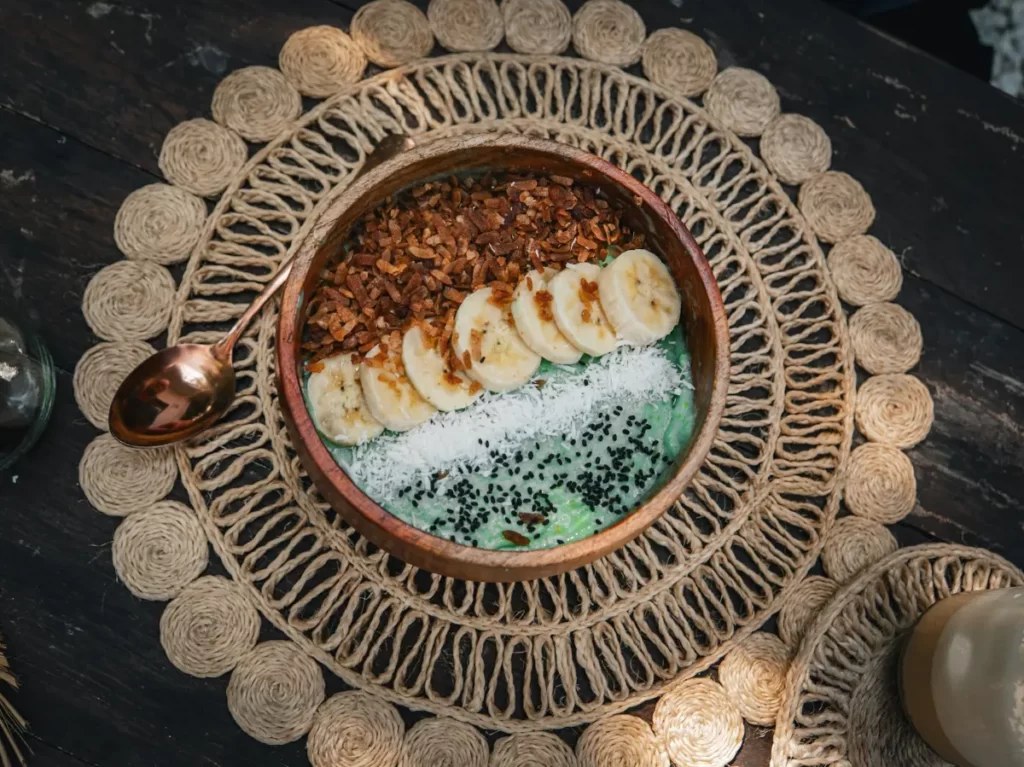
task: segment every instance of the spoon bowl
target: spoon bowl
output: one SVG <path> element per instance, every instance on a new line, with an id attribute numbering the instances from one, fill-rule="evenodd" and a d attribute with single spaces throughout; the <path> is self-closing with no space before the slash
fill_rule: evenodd
<path id="1" fill-rule="evenodd" d="M 120 386 L 112 402 L 109 419 L 111 435 L 125 444 L 143 447 L 154 447 L 186 439 L 207 428 L 220 418 L 235 397 L 235 376 L 229 357 L 220 352 L 219 345 L 179 344 L 158 352 L 139 365 Z"/>

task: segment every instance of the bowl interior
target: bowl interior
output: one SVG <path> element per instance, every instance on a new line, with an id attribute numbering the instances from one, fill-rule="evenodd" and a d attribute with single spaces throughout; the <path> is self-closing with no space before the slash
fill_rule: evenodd
<path id="1" fill-rule="evenodd" d="M 332 506 L 369 539 L 408 562 L 428 570 L 467 579 L 507 581 L 539 577 L 575 568 L 627 543 L 659 517 L 680 494 L 706 456 L 721 416 L 727 382 L 728 338 L 723 305 L 711 271 L 696 242 L 669 207 L 639 181 L 593 155 L 554 142 L 516 137 L 440 140 L 398 156 L 365 175 L 324 207 L 305 233 L 283 300 L 277 349 L 281 398 L 293 442 L 307 470 Z M 425 181 L 454 174 L 481 174 L 487 172 L 513 171 L 563 175 L 597 188 L 606 199 L 624 209 L 623 222 L 646 235 L 647 248 L 664 258 L 684 299 L 681 319 L 691 360 L 694 391 L 695 423 L 692 440 L 676 459 L 663 485 L 640 507 L 611 526 L 583 540 L 548 549 L 525 551 L 494 551 L 463 546 L 421 531 L 390 514 L 360 490 L 334 461 L 320 439 L 305 406 L 301 388 L 302 334 L 308 310 L 307 299 L 314 294 L 322 268 L 347 240 L 355 223 L 389 196 Z"/>

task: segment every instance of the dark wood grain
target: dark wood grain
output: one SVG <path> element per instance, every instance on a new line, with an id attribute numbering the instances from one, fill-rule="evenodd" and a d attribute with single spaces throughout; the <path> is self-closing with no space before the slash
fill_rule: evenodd
<path id="1" fill-rule="evenodd" d="M 153 0 L 11 0 L 0 5 L 0 35 L 11 44 L 0 45 L 0 104 L 42 123 L 53 126 L 109 154 L 156 173 L 158 153 L 166 132 L 182 120 L 210 116 L 210 101 L 217 84 L 231 71 L 249 65 L 275 66 L 281 45 L 293 31 L 315 24 L 348 25 L 352 12 L 327 0 L 275 0 L 258 4 L 239 0 L 160 2 Z"/>
<path id="2" fill-rule="evenodd" d="M 278 0 L 166 3 L 144 0 L 110 3 L 6 0 L 0 11 L 0 313 L 19 305 L 42 330 L 58 364 L 58 398 L 52 425 L 32 455 L 0 481 L 0 625 L 24 688 L 13 697 L 34 726 L 34 765 L 304 765 L 303 745 L 266 748 L 240 731 L 226 711 L 223 680 L 196 680 L 173 670 L 158 644 L 160 604 L 138 601 L 114 579 L 108 547 L 117 522 L 89 508 L 76 482 L 81 450 L 97 434 L 75 408 L 70 374 L 79 356 L 95 342 L 78 310 L 84 285 L 100 267 L 121 258 L 111 240 L 111 221 L 125 194 L 156 179 L 156 154 L 165 131 L 181 119 L 207 115 L 214 87 L 226 72 L 248 64 L 272 64 L 289 32 L 312 23 L 346 24 L 351 12 L 325 0 Z M 874 231 L 892 247 L 910 272 L 898 301 L 916 315 L 924 328 L 925 354 L 917 371 L 936 399 L 936 425 L 929 439 L 911 452 L 919 482 L 920 505 L 894 532 L 903 545 L 941 539 L 990 547 L 1024 566 L 1024 305 L 1017 297 L 1024 237 L 1018 181 L 1024 177 L 1024 109 L 995 91 L 810 0 L 745 0 L 672 3 L 636 2 L 651 28 L 681 24 L 709 37 L 722 62 L 760 68 L 780 88 L 784 109 L 807 114 L 822 124 L 833 138 L 836 166 L 862 181 L 880 209 Z M 750 736 L 737 761 L 750 766 L 767 764 L 766 739 Z"/>

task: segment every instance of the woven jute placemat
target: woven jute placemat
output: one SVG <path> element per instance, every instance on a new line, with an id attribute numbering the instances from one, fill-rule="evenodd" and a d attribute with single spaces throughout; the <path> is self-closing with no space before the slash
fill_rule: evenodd
<path id="1" fill-rule="evenodd" d="M 900 640 L 922 614 L 936 601 L 957 593 L 1024 585 L 1024 574 L 1013 565 L 988 551 L 953 545 L 934 544 L 903 549 L 876 562 L 843 587 L 812 623 L 791 666 L 776 725 L 771 762 L 772 767 L 813 767 L 846 764 L 862 767 L 939 767 L 946 764 L 920 738 L 902 713 L 897 690 L 897 665 Z"/>
<path id="2" fill-rule="evenodd" d="M 82 461 L 82 487 L 98 509 L 121 516 L 146 513 L 171 490 L 175 465 L 193 516 L 235 586 L 231 606 L 215 611 L 205 591 L 188 588 L 199 573 L 180 565 L 156 582 L 174 609 L 164 639 L 175 665 L 199 675 L 231 670 L 230 708 L 247 732 L 270 743 L 295 738 L 312 728 L 323 691 L 306 662 L 311 660 L 387 706 L 398 704 L 478 727 L 515 733 L 603 722 L 578 758 L 606 765 L 638 725 L 619 714 L 709 669 L 735 646 L 743 648 L 719 694 L 757 721 L 772 707 L 771 681 L 741 683 L 743 668 L 770 675 L 782 661 L 743 641 L 776 611 L 787 608 L 785 640 L 795 648 L 808 621 L 806 591 L 822 604 L 838 585 L 824 578 L 802 587 L 840 510 L 843 479 L 850 468 L 852 512 L 880 527 L 909 513 L 914 496 L 912 467 L 864 453 L 855 473 L 850 458 L 855 410 L 870 444 L 895 453 L 925 437 L 932 418 L 927 389 L 910 374 L 917 335 L 891 308 L 860 322 L 859 345 L 875 368 L 880 347 L 901 350 L 900 372 L 866 379 L 864 407 L 855 389 L 853 346 L 840 295 L 854 307 L 893 301 L 900 268 L 893 253 L 866 233 L 875 211 L 861 185 L 833 165 L 828 137 L 812 120 L 783 113 L 772 83 L 751 69 L 717 69 L 714 49 L 686 29 L 647 31 L 634 10 L 618 0 L 590 0 L 573 16 L 554 0 L 433 0 L 425 15 L 403 0 L 377 0 L 362 9 L 352 32 L 316 26 L 281 42 L 280 77 L 252 67 L 225 79 L 214 100 L 213 120 L 191 120 L 171 132 L 160 156 L 168 182 L 131 195 L 117 217 L 116 238 L 128 258 L 160 268 L 190 256 L 165 318 L 166 281 L 149 268 L 139 296 L 116 303 L 111 295 L 128 274 L 100 272 L 82 310 L 107 341 L 85 355 L 74 378 L 78 401 L 99 429 L 117 381 L 143 351 L 136 327 L 167 335 L 167 342 L 216 340 L 311 226 L 319 211 L 344 188 L 382 136 L 403 131 L 422 143 L 445 136 L 508 131 L 545 137 L 590 150 L 641 178 L 676 210 L 707 254 L 727 306 L 733 352 L 727 406 L 715 446 L 696 478 L 671 510 L 635 542 L 589 566 L 558 577 L 505 585 L 467 583 L 422 572 L 371 546 L 343 522 L 317 495 L 287 439 L 274 386 L 273 353 L 276 313 L 269 309 L 240 342 L 236 355 L 238 397 L 227 417 L 196 442 L 135 460 L 131 474 L 103 474 L 126 457 L 107 434 L 97 438 Z M 249 630 L 219 631 L 207 623 L 246 615 L 241 599 L 285 634 L 294 652 L 250 646 Z M 491 763 L 510 764 L 537 747 L 572 764 L 577 755 L 523 734 L 495 745 Z M 643 760 L 688 748 L 665 707 L 650 748 L 636 746 Z M 832 550 L 833 570 L 845 576 L 872 562 L 879 543 L 864 532 L 855 556 Z M 391 714 L 354 711 L 366 697 L 332 703 L 332 720 L 372 729 Z M 415 728 L 403 736 L 403 760 L 441 745 Z M 729 742 L 704 744 L 712 761 L 731 751 L 737 728 L 732 720 L 719 729 Z M 329 735 L 350 726 L 322 724 L 310 755 L 335 754 Z M 241 123 L 251 143 L 278 125 L 280 131 L 245 159 Z M 295 92 L 325 99 L 305 114 L 294 116 Z M 365 747 L 392 750 L 394 733 L 377 728 Z M 537 43 L 545 53 L 494 53 L 504 34 L 515 51 Z M 458 54 L 419 58 L 433 39 Z M 268 684 L 290 693 L 269 710 Z M 369 62 L 400 67 L 361 78 Z M 550 28 L 531 38 L 530 19 L 542 19 Z M 202 196 L 218 197 L 204 224 Z M 619 68 L 639 62 L 649 80 Z M 577 55 L 557 56 L 571 41 Z M 195 554 L 185 541 L 172 550 Z M 759 138 L 758 154 L 743 137 Z"/>

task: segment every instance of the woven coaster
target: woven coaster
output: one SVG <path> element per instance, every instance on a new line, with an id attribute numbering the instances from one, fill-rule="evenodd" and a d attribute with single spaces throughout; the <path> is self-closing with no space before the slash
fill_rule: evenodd
<path id="1" fill-rule="evenodd" d="M 434 35 L 441 44 L 449 50 L 458 52 L 487 51 L 496 47 L 501 41 L 504 34 L 504 28 L 502 14 L 494 0 L 430 0 L 427 11 L 427 17 Z"/>
<path id="2" fill-rule="evenodd" d="M 169 659 L 176 668 L 192 676 L 204 678 L 220 676 L 232 670 L 255 646 L 258 640 L 260 625 L 259 613 L 246 598 L 240 586 L 229 580 L 218 576 L 204 576 L 186 586 L 182 592 L 171 601 L 161 616 L 160 627 L 161 643 Z"/>
<path id="3" fill-rule="evenodd" d="M 805 630 L 821 609 L 835 594 L 838 584 L 829 578 L 818 576 L 809 576 L 798 584 L 793 590 L 790 598 L 778 613 L 778 630 L 780 638 L 787 646 L 794 648 L 799 645 Z"/>
<path id="4" fill-rule="evenodd" d="M 822 564 L 828 576 L 840 583 L 846 582 L 862 570 L 896 551 L 898 547 L 896 539 L 883 525 L 857 516 L 850 516 L 838 519 L 827 537 L 821 554 Z"/>
<path id="5" fill-rule="evenodd" d="M 855 413 L 857 426 L 868 439 L 901 448 L 913 447 L 924 439 L 930 430 L 934 417 L 934 408 L 931 396 L 924 384 L 913 376 L 902 374 L 872 376 L 857 389 Z"/>
<path id="6" fill-rule="evenodd" d="M 835 171 L 827 171 L 801 185 L 798 197 L 798 205 L 811 227 L 820 239 L 829 243 L 836 243 L 853 236 L 863 234 L 874 222 L 875 210 L 870 198 L 860 183 L 846 173 Z"/>
<path id="7" fill-rule="evenodd" d="M 162 146 L 158 162 L 160 170 L 170 182 L 196 195 L 210 197 L 221 193 L 236 176 L 246 162 L 247 150 L 245 143 L 237 134 L 211 121 L 203 119 L 193 119 L 178 124 L 169 131 Z"/>
<path id="8" fill-rule="evenodd" d="M 132 192 L 124 201 L 116 216 L 114 227 L 114 241 L 128 259 L 147 260 L 166 265 L 179 262 L 186 259 L 199 238 L 206 219 L 206 205 L 200 198 L 182 189 L 165 184 L 151 184 Z"/>
<path id="9" fill-rule="evenodd" d="M 831 164 L 832 146 L 829 137 L 817 123 L 801 115 L 793 114 L 778 115 L 768 126 L 760 138 L 760 150 L 762 158 L 771 171 L 782 181 L 788 184 L 799 185 L 828 170 Z"/>
<path id="10" fill-rule="evenodd" d="M 897 691 L 898 651 L 902 638 L 929 606 L 952 594 L 1024 585 L 1024 575 L 1014 566 L 990 552 L 953 545 L 928 545 L 902 549 L 869 567 L 840 591 L 815 620 L 789 670 L 785 695 L 776 723 L 771 762 L 774 767 L 825 767 L 844 765 L 859 767 L 939 767 L 946 764 L 922 743 L 903 713 Z"/>
<path id="11" fill-rule="evenodd" d="M 857 306 L 894 300 L 902 286 L 902 271 L 895 255 L 872 235 L 857 235 L 836 244 L 829 253 L 827 263 L 840 296 L 847 303 Z"/>
<path id="12" fill-rule="evenodd" d="M 713 50 L 702 38 L 682 29 L 666 28 L 654 32 L 647 39 L 643 49 L 642 62 L 645 76 L 652 82 L 684 97 L 694 97 L 706 91 L 714 79 L 717 71 L 717 61 Z"/>
<path id="13" fill-rule="evenodd" d="M 362 49 L 343 31 L 332 26 L 323 25 L 306 28 L 293 33 L 284 44 L 279 55 L 279 67 L 286 78 L 303 94 L 319 98 L 329 96 L 345 86 L 359 81 L 366 67 L 367 61 Z"/>
<path id="14" fill-rule="evenodd" d="M 514 50 L 520 53 L 538 55 L 551 55 L 563 53 L 570 44 L 572 33 L 572 16 L 562 0 L 504 0 L 500 6 L 504 21 L 506 42 Z"/>
<path id="15" fill-rule="evenodd" d="M 79 483 L 91 505 L 105 514 L 121 517 L 149 507 L 166 496 L 172 490 L 178 475 L 172 448 L 158 448 L 142 450 L 125 447 L 109 434 L 101 434 L 86 447 L 79 468 Z"/>
<path id="16" fill-rule="evenodd" d="M 775 635 L 763 632 L 755 632 L 741 642 L 721 662 L 718 672 L 719 681 L 744 719 L 752 724 L 773 725 L 785 690 L 785 680 L 791 655 L 789 648 Z"/>
<path id="17" fill-rule="evenodd" d="M 417 721 L 406 734 L 398 767 L 488 767 L 489 749 L 486 739 L 475 727 L 447 717 L 434 717 Z"/>
<path id="18" fill-rule="evenodd" d="M 264 142 L 272 140 L 301 114 L 302 107 L 300 94 L 277 69 L 261 66 L 252 66 L 235 71 L 222 80 L 214 92 L 211 109 L 215 121 L 251 142 Z"/>
<path id="19" fill-rule="evenodd" d="M 390 704 L 364 691 L 349 691 L 336 694 L 324 702 L 317 710 L 307 742 L 307 754 L 312 767 L 377 767 L 396 764 L 402 750 L 404 726 L 398 711 Z"/>
<path id="20" fill-rule="evenodd" d="M 704 104 L 710 115 L 724 127 L 742 137 L 754 137 L 762 134 L 780 112 L 780 103 L 777 91 L 763 75 L 752 70 L 738 67 L 729 67 L 716 76 L 704 97 Z"/>
<path id="21" fill-rule="evenodd" d="M 435 43 L 426 15 L 418 8 L 406 0 L 374 0 L 359 8 L 353 17 L 350 28 L 352 38 L 371 62 L 383 67 L 395 67 L 429 55 Z"/>
<path id="22" fill-rule="evenodd" d="M 229 710 L 238 725 L 253 738 L 269 745 L 279 745 L 297 740 L 309 731 L 318 708 L 324 699 L 324 683 L 321 671 L 316 662 L 290 642 L 282 640 L 265 642 L 255 647 L 240 661 L 232 672 L 227 688 L 227 702 Z"/>
<path id="23" fill-rule="evenodd" d="M 646 33 L 646 28 L 642 18 L 636 10 L 620 0 L 587 0 L 573 16 L 572 41 L 577 52 L 587 59 L 621 67 L 633 65 L 641 59 Z"/>
<path id="24" fill-rule="evenodd" d="M 138 597 L 149 600 L 167 600 L 177 595 L 206 569 L 208 562 L 208 544 L 202 528 L 193 511 L 180 503 L 172 501 L 161 501 L 150 508 L 131 514 L 122 521 L 115 532 L 112 548 L 112 556 L 114 567 L 121 581 Z"/>
<path id="25" fill-rule="evenodd" d="M 903 452 L 892 446 L 875 443 L 868 443 L 858 447 L 851 453 L 848 464 L 844 493 L 844 499 L 851 512 L 858 516 L 884 524 L 892 524 L 905 518 L 913 509 L 916 502 L 916 481 L 913 464 Z"/>
<path id="26" fill-rule="evenodd" d="M 920 325 L 914 317 L 899 305 L 891 303 L 879 303 L 862 307 L 849 320 L 850 339 L 856 363 L 873 375 L 906 372 L 916 365 L 920 359 L 923 343 Z"/>
<path id="27" fill-rule="evenodd" d="M 155 349 L 147 343 L 140 341 L 102 342 L 89 349 L 77 362 L 73 378 L 73 387 L 76 400 L 80 410 L 97 429 L 106 430 L 111 402 L 117 390 L 127 375 L 151 355 L 155 353 Z"/>
<path id="28" fill-rule="evenodd" d="M 120 261 L 103 268 L 90 281 L 85 290 L 82 301 L 82 311 L 88 325 L 98 337 L 111 341 L 128 341 L 152 338 L 167 328 L 175 292 L 175 283 L 169 272 L 159 264 L 141 261 Z"/>
<path id="29" fill-rule="evenodd" d="M 670 767 L 667 753 L 656 737 L 648 723 L 638 717 L 627 715 L 613 715 L 602 719 L 589 726 L 577 742 L 576 753 L 579 767 Z"/>
<path id="30" fill-rule="evenodd" d="M 495 743 L 491 757 L 489 767 L 562 767 L 577 767 L 576 757 L 568 745 L 554 734 L 545 732 L 527 734 L 518 734 L 500 739 Z"/>
<path id="31" fill-rule="evenodd" d="M 665 744 L 669 756 L 674 764 L 690 767 L 725 767 L 741 748 L 744 734 L 744 725 L 740 714 L 730 697 L 720 684 L 708 678 L 695 678 L 678 685 L 661 697 L 656 705 L 653 717 L 653 729 Z"/>

